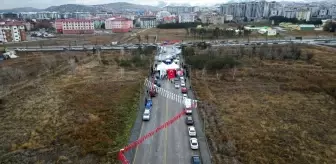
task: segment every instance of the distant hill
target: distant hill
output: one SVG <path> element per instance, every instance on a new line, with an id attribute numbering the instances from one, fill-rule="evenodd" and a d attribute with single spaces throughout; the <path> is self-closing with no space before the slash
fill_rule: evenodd
<path id="1" fill-rule="evenodd" d="M 130 10 L 159 10 L 159 8 L 155 6 L 145 5 L 141 5 L 135 4 L 124 2 L 115 2 L 117 3 L 113 3 L 98 5 L 93 5 L 104 10 L 113 11 Z"/>
<path id="2" fill-rule="evenodd" d="M 110 11 L 119 11 L 128 10 L 132 11 L 137 10 L 151 10 L 156 11 L 160 10 L 158 7 L 146 5 L 141 5 L 123 2 L 118 2 L 114 3 L 96 5 L 88 5 L 70 4 L 66 4 L 58 6 L 51 6 L 45 9 L 38 9 L 30 7 L 21 8 L 17 8 L 2 10 L 0 10 L 0 12 L 36 12 L 41 11 L 62 12 L 89 12 Z"/>
<path id="3" fill-rule="evenodd" d="M 31 7 L 21 7 L 23 8 L 18 8 L 8 9 L 0 10 L 0 14 L 2 12 L 36 12 L 41 11 L 43 10 Z"/>
<path id="4" fill-rule="evenodd" d="M 45 11 L 58 12 L 62 12 L 60 13 L 65 12 L 96 12 L 97 10 L 96 8 L 92 6 L 85 5 L 71 4 L 67 4 L 63 5 L 57 6 L 52 6 L 45 9 L 43 10 Z M 99 11 L 99 8 L 98 10 Z"/>

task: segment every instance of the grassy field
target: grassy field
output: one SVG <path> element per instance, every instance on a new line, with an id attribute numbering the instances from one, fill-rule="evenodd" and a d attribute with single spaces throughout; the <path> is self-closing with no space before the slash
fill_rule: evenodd
<path id="1" fill-rule="evenodd" d="M 336 163 L 336 133 L 335 129 L 336 123 L 335 115 L 336 99 L 336 62 L 335 49 L 327 50 L 328 49 L 302 46 L 301 50 L 302 54 L 311 53 L 315 55 L 310 61 L 300 60 L 276 60 L 265 59 L 261 60 L 257 57 L 239 57 L 238 61 L 240 65 L 230 69 L 224 69 L 213 72 L 193 69 L 192 74 L 192 83 L 198 97 L 201 101 L 198 106 L 202 117 L 205 121 L 205 130 L 212 154 L 214 164 L 251 163 L 266 164 L 270 163 L 279 164 L 295 164 Z M 227 48 L 225 50 L 221 50 L 222 54 L 235 54 Z"/>
<path id="2" fill-rule="evenodd" d="M 116 52 L 102 52 L 100 58 L 90 53 L 71 52 L 64 54 L 19 54 L 20 58 L 0 62 L 2 76 L 2 95 L 0 103 L 0 163 L 117 163 L 116 158 L 117 151 L 126 144 L 135 118 L 139 101 L 140 89 L 147 72 L 143 67 L 121 67 L 115 62 L 130 57 L 129 52 L 120 53 Z"/>

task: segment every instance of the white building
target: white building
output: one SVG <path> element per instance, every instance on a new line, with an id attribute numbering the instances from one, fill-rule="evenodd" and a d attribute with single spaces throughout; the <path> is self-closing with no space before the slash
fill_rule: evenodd
<path id="1" fill-rule="evenodd" d="M 143 16 L 138 19 L 138 23 L 140 24 L 140 28 L 153 28 L 157 26 L 157 18 L 154 16 Z"/>
<path id="2" fill-rule="evenodd" d="M 114 17 L 110 18 L 109 18 L 105 20 L 105 29 L 112 29 L 113 27 L 113 20 L 116 18 Z"/>
<path id="3" fill-rule="evenodd" d="M 9 42 L 18 42 L 26 40 L 26 36 L 24 24 L 20 22 L 0 22 L 0 42 L 4 43 Z"/>
<path id="4" fill-rule="evenodd" d="M 297 11 L 295 15 L 298 20 L 304 20 L 309 21 L 311 17 L 311 11 L 300 10 L 302 11 Z"/>
<path id="5" fill-rule="evenodd" d="M 195 20 L 195 14 L 191 13 L 182 13 L 178 15 L 178 17 L 179 23 L 194 22 Z"/>

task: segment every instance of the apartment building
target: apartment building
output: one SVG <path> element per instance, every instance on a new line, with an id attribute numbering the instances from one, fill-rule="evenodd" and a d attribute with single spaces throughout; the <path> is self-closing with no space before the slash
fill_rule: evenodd
<path id="1" fill-rule="evenodd" d="M 15 42 L 25 41 L 26 40 L 26 36 L 24 24 L 23 22 L 0 22 L 0 43 Z"/>
<path id="2" fill-rule="evenodd" d="M 196 12 L 200 11 L 200 8 L 196 6 L 189 7 L 187 6 L 167 6 L 166 5 L 165 10 L 171 13 L 176 14 L 185 13 Z"/>
<path id="3" fill-rule="evenodd" d="M 296 11 L 295 15 L 298 20 L 304 20 L 309 21 L 311 17 L 311 11 L 307 10 L 299 10 L 301 11 Z"/>
<path id="4" fill-rule="evenodd" d="M 196 14 L 192 13 L 182 13 L 178 15 L 179 24 L 180 23 L 194 22 L 195 20 Z"/>
<path id="5" fill-rule="evenodd" d="M 235 18 L 233 19 L 241 20 L 246 18 L 249 20 L 251 20 L 263 18 L 268 18 L 270 14 L 271 10 L 276 8 L 280 5 L 276 2 L 256 1 L 258 2 L 249 2 L 237 3 L 233 3 L 223 4 L 220 8 L 220 13 L 223 14 L 231 15 Z"/>
<path id="6" fill-rule="evenodd" d="M 138 21 L 140 25 L 140 28 L 153 28 L 157 26 L 157 20 L 156 16 L 142 16 L 138 18 Z"/>
<path id="7" fill-rule="evenodd" d="M 57 19 L 55 22 L 55 26 L 56 30 L 58 33 L 67 34 L 93 34 L 94 32 L 94 25 L 93 20 L 81 19 Z"/>

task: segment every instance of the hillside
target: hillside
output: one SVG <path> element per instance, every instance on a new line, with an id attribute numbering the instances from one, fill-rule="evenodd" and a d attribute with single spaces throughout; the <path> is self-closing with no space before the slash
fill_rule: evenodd
<path id="1" fill-rule="evenodd" d="M 101 8 L 106 10 L 109 11 L 109 10 L 113 11 L 130 10 L 159 10 L 159 8 L 154 6 L 146 5 L 141 5 L 129 3 L 123 2 L 116 2 L 118 3 L 113 3 L 98 5 L 94 5 L 98 8 Z"/>
<path id="2" fill-rule="evenodd" d="M 92 6 L 83 5 L 73 4 L 66 4 L 64 5 L 56 6 L 52 6 L 45 9 L 45 11 L 63 12 L 95 12 L 100 10 Z"/>
<path id="3" fill-rule="evenodd" d="M 110 11 L 114 11 L 116 12 L 126 10 L 130 11 L 139 10 L 159 10 L 159 8 L 154 6 L 144 5 L 135 4 L 123 2 L 118 2 L 114 3 L 96 5 L 88 5 L 70 4 L 66 4 L 58 6 L 51 6 L 45 9 L 38 9 L 30 7 L 20 8 L 16 8 L 10 9 L 0 10 L 0 12 L 29 12 L 46 11 L 61 12 L 59 13 L 66 12 L 91 12 Z"/>
<path id="4" fill-rule="evenodd" d="M 18 8 L 8 9 L 0 10 L 0 12 L 37 12 L 42 10 L 40 9 L 39 9 L 31 7 L 21 7 L 23 8 Z"/>

